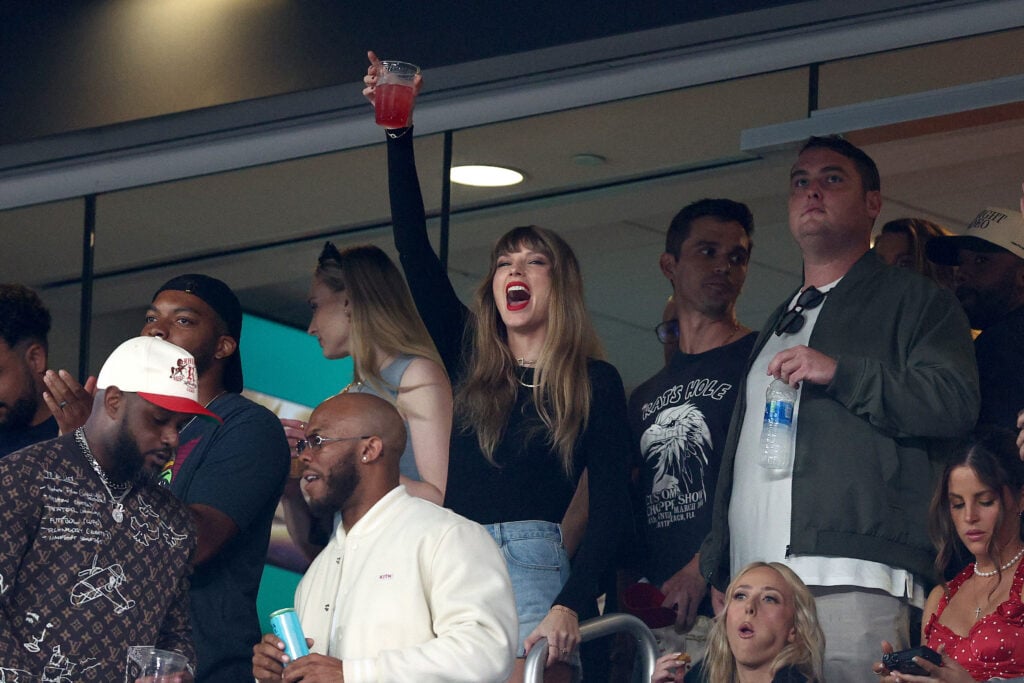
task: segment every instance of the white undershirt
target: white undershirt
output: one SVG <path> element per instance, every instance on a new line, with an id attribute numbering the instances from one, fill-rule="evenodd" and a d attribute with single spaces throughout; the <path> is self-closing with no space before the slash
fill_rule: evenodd
<path id="1" fill-rule="evenodd" d="M 775 561 L 784 563 L 794 570 L 808 586 L 851 586 L 881 590 L 896 597 L 908 597 L 920 607 L 924 601 L 923 588 L 908 571 L 878 563 L 857 559 L 826 556 L 798 555 L 785 556 L 790 542 L 792 511 L 792 465 L 786 471 L 771 471 L 758 464 L 765 397 L 768 386 L 774 378 L 767 374 L 768 363 L 780 351 L 799 345 L 807 345 L 819 313 L 829 302 L 827 296 L 822 306 L 804 311 L 805 325 L 795 334 L 771 335 L 755 360 L 748 374 L 746 388 L 746 407 L 735 459 L 733 490 L 729 507 L 730 561 L 734 573 L 753 561 Z M 801 392 L 798 392 L 793 415 L 794 439 L 798 431 Z M 838 280 L 818 289 L 824 292 L 834 287 Z M 791 309 L 798 297 L 798 292 L 790 303 Z"/>

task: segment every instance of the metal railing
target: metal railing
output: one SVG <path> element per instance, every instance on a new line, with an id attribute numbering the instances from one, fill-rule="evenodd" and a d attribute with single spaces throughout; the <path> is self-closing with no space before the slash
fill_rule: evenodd
<path id="1" fill-rule="evenodd" d="M 584 642 L 620 632 L 627 632 L 634 636 L 637 642 L 637 653 L 641 663 L 642 680 L 649 681 L 653 674 L 658 652 L 658 648 L 654 635 L 641 620 L 631 615 L 616 613 L 588 620 L 580 625 L 581 641 Z M 524 683 L 542 683 L 548 648 L 546 639 L 542 638 L 534 644 L 526 658 L 524 673 Z"/>

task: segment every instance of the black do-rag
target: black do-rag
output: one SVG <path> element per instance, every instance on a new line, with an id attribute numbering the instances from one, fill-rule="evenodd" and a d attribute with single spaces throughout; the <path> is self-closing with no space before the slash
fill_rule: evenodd
<path id="1" fill-rule="evenodd" d="M 160 287 L 153 296 L 154 301 L 162 291 L 181 291 L 200 298 L 215 311 L 228 329 L 228 334 L 234 338 L 238 346 L 235 352 L 227 361 L 224 374 L 224 385 L 229 392 L 240 393 L 244 387 L 240 351 L 240 341 L 242 326 L 242 310 L 240 302 L 230 287 L 221 280 L 203 274 L 186 274 L 171 279 Z"/>

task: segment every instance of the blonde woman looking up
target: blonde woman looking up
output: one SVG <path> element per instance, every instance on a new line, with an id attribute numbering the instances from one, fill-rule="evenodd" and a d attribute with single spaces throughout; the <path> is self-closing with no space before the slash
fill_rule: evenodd
<path id="1" fill-rule="evenodd" d="M 616 550 L 623 519 L 628 517 L 626 454 L 630 447 L 623 385 L 616 369 L 601 359 L 602 352 L 584 303 L 581 269 L 569 245 L 554 232 L 534 226 L 514 228 L 498 240 L 486 265 L 487 274 L 478 287 L 470 310 L 460 302 L 428 239 L 424 208 L 415 165 L 411 128 L 387 131 L 389 188 L 395 241 L 419 311 L 456 387 L 455 415 L 445 506 L 487 527 L 504 554 L 513 584 L 520 626 L 517 667 L 512 680 L 521 679 L 525 654 L 542 638 L 546 639 L 546 680 L 567 680 L 578 661 L 579 612 L 593 608 L 599 578 Z M 570 566 L 560 525 L 586 469 L 586 526 Z M 373 100 L 379 62 L 371 52 L 364 93 Z"/>
<path id="2" fill-rule="evenodd" d="M 706 657 L 697 668 L 685 675 L 685 683 L 821 683 L 825 642 L 824 635 L 819 625 L 813 596 L 799 577 L 783 564 L 756 562 L 744 568 L 726 589 L 724 610 L 716 616 L 709 637 Z M 680 664 L 679 653 L 670 653 L 657 660 L 651 683 L 672 683 L 684 680 L 685 667 Z"/>
<path id="3" fill-rule="evenodd" d="M 342 391 L 371 393 L 393 404 L 406 422 L 408 437 L 400 462 L 401 481 L 410 494 L 441 505 L 445 493 L 448 470 L 448 450 L 452 421 L 453 399 L 449 381 L 434 344 L 414 306 L 407 286 L 399 270 L 383 251 L 374 246 L 358 246 L 340 251 L 328 241 L 319 257 L 308 299 L 313 314 L 307 333 L 317 337 L 326 359 L 353 358 L 353 382 Z M 290 535 L 310 556 L 315 554 L 326 538 L 315 538 L 310 545 L 308 509 L 293 485 L 286 499 Z M 304 438 L 305 423 L 298 420 L 282 419 L 294 455 L 295 444 Z"/>

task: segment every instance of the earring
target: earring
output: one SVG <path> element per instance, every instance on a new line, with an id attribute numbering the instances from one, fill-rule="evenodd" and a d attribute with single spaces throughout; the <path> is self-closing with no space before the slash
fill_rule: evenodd
<path id="1" fill-rule="evenodd" d="M 367 457 L 365 456 L 362 457 L 362 462 L 367 462 Z"/>

